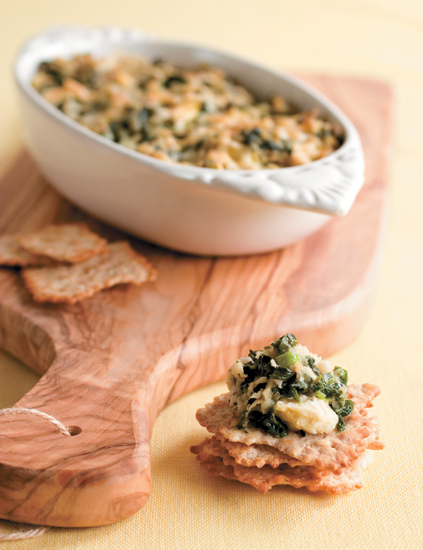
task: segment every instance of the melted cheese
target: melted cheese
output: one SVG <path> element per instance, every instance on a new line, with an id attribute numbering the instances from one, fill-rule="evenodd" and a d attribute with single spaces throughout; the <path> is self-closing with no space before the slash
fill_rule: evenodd
<path id="1" fill-rule="evenodd" d="M 301 399 L 301 404 L 291 399 L 282 399 L 275 404 L 274 411 L 279 418 L 288 425 L 289 429 L 293 431 L 303 430 L 312 434 L 317 434 L 328 433 L 336 428 L 338 417 L 326 401 L 314 397 L 305 397 Z"/>

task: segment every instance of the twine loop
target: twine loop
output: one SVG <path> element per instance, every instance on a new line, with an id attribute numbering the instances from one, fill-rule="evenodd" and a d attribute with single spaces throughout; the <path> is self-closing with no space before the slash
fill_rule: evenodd
<path id="1" fill-rule="evenodd" d="M 68 428 L 59 421 L 50 415 L 44 412 L 40 411 L 36 409 L 32 409 L 16 407 L 13 407 L 0 410 L 0 415 L 21 414 L 31 414 L 42 418 L 48 421 L 58 428 L 59 432 L 66 436 L 70 436 L 72 435 Z"/>
<path id="2" fill-rule="evenodd" d="M 51 528 L 47 526 L 33 526 L 33 528 L 25 531 L 18 531 L 10 533 L 0 534 L 0 542 L 21 540 L 38 537 L 43 535 Z"/>
<path id="3" fill-rule="evenodd" d="M 14 414 L 30 414 L 44 419 L 48 421 L 56 427 L 60 433 L 66 436 L 70 436 L 72 435 L 68 428 L 52 416 L 44 412 L 34 409 L 15 407 L 0 409 L 0 416 Z M 25 531 L 18 531 L 10 533 L 6 533 L 0 534 L 0 542 L 5 541 L 10 541 L 21 540 L 38 537 L 43 535 L 51 528 L 47 526 L 32 526 L 32 528 Z"/>

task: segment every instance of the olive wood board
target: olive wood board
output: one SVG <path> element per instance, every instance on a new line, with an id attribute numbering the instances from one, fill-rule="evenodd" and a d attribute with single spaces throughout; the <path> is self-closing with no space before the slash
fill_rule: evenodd
<path id="1" fill-rule="evenodd" d="M 197 388 L 224 378 L 231 363 L 252 348 L 258 349 L 284 333 L 292 332 L 313 351 L 326 357 L 349 344 L 362 328 L 375 292 L 386 218 L 388 157 L 391 138 L 392 93 L 386 84 L 352 78 L 302 75 L 339 105 L 356 124 L 362 139 L 366 160 L 366 182 L 348 216 L 333 220 L 311 237 L 287 248 L 267 254 L 232 258 L 196 257 L 166 250 L 120 233 L 71 206 L 47 184 L 28 155 L 24 152 L 0 183 L 0 233 L 37 229 L 55 221 L 86 220 L 94 230 L 110 239 L 127 238 L 135 248 L 145 254 L 158 270 L 158 281 L 139 287 L 121 285 L 71 306 L 35 303 L 24 287 L 17 268 L 0 269 L 0 346 L 42 375 L 41 379 L 15 406 L 42 410 L 74 429 L 74 437 L 62 436 L 55 427 L 43 419 L 23 414 L 0 417 L 0 518 L 43 525 L 72 527 L 95 526 L 115 522 L 136 513 L 146 502 L 150 492 L 150 457 L 149 440 L 156 417 L 166 404 Z"/>

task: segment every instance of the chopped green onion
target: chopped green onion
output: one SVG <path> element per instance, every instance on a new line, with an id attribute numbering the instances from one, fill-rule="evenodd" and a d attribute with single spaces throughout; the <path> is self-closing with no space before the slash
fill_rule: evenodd
<path id="1" fill-rule="evenodd" d="M 291 386 L 291 388 L 292 396 L 297 403 L 301 403 L 301 400 L 296 389 Z"/>
<path id="2" fill-rule="evenodd" d="M 288 366 L 293 365 L 297 362 L 301 362 L 301 358 L 296 354 L 292 352 L 288 352 L 283 354 L 276 357 L 275 361 L 279 366 L 284 367 L 290 367 Z"/>
<path id="3" fill-rule="evenodd" d="M 342 383 L 346 385 L 348 384 L 348 371 L 338 366 L 337 365 L 334 369 L 334 373 L 338 376 Z"/>

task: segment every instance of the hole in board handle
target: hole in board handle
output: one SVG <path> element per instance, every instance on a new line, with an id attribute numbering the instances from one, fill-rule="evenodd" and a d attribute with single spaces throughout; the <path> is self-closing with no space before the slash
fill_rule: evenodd
<path id="1" fill-rule="evenodd" d="M 67 428 L 69 431 L 71 436 L 75 436 L 80 434 L 82 431 L 82 429 L 78 426 L 68 426 Z"/>

